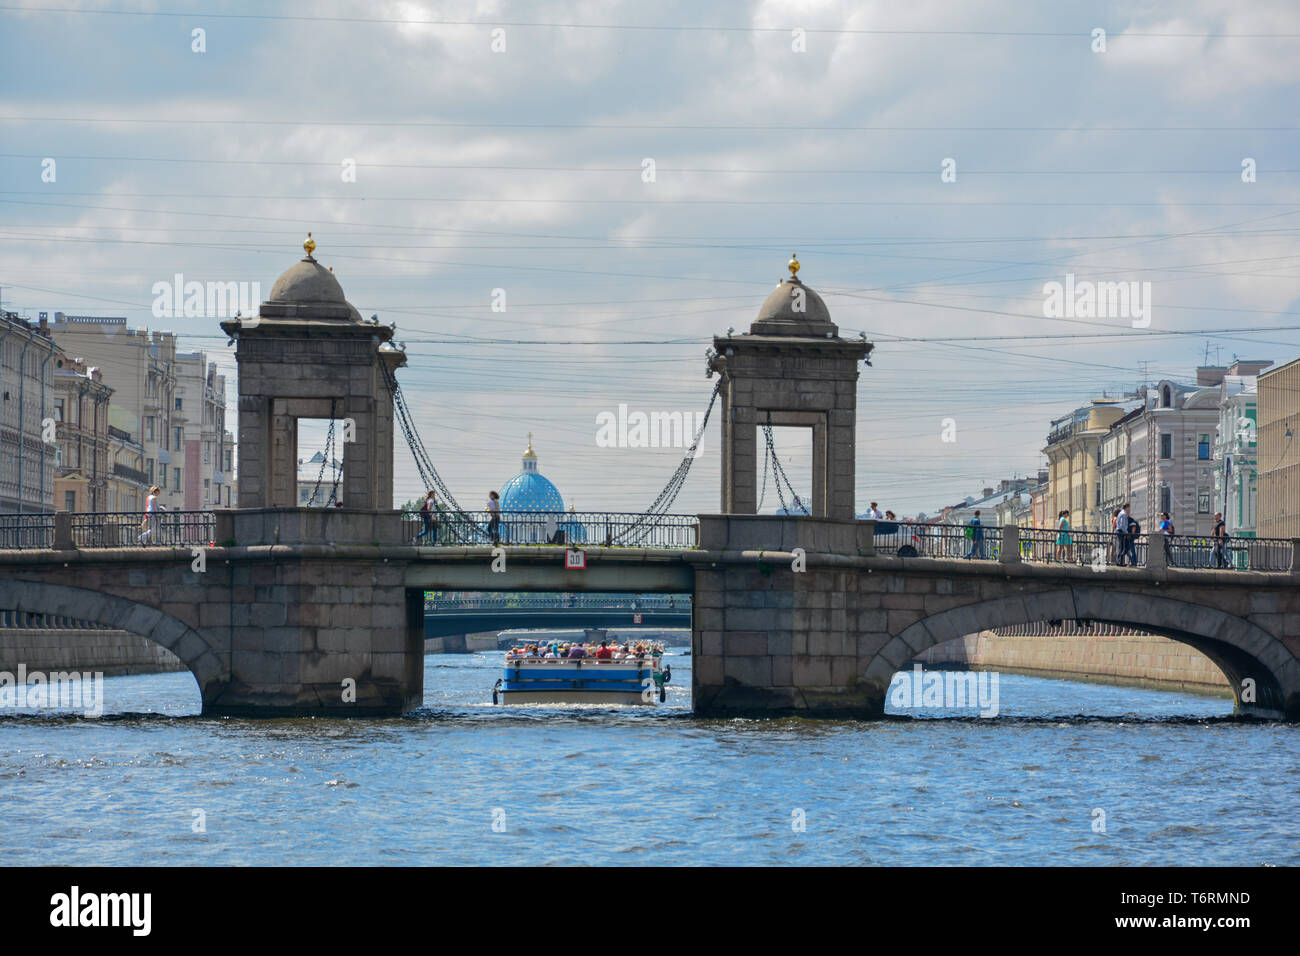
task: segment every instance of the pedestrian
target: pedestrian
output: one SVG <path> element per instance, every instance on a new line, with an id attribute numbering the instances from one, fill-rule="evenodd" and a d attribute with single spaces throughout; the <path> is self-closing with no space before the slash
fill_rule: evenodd
<path id="1" fill-rule="evenodd" d="M 1070 512 L 1067 508 L 1058 513 L 1058 531 L 1056 543 L 1055 556 L 1058 561 L 1063 559 L 1068 562 L 1072 562 L 1072 536 L 1070 532 Z"/>
<path id="2" fill-rule="evenodd" d="M 1219 569 L 1226 569 L 1230 567 L 1226 549 L 1228 540 L 1230 536 L 1226 530 L 1226 526 L 1222 513 L 1215 512 L 1215 522 L 1212 533 L 1214 543 L 1213 552 L 1214 568 Z"/>
<path id="3" fill-rule="evenodd" d="M 489 498 L 487 504 L 487 510 L 489 514 L 488 533 L 491 536 L 494 547 L 499 545 L 499 517 L 500 513 L 499 498 L 499 493 L 494 490 L 489 492 Z"/>
<path id="4" fill-rule="evenodd" d="M 1161 533 L 1163 537 L 1163 544 L 1166 562 L 1166 566 L 1173 566 L 1172 545 L 1172 539 L 1175 533 L 1174 525 L 1167 512 L 1162 512 L 1158 529 Z"/>
<path id="5" fill-rule="evenodd" d="M 1136 543 L 1142 529 L 1140 523 L 1130 515 L 1124 539 L 1125 549 L 1125 553 L 1128 557 L 1132 567 L 1138 567 L 1138 560 L 1136 552 Z"/>
<path id="6" fill-rule="evenodd" d="M 433 544 L 437 544 L 438 525 L 436 519 L 437 512 L 436 493 L 431 489 L 427 493 L 421 505 L 420 514 L 423 530 L 415 536 L 412 543 L 418 545 L 421 540 L 432 535 Z"/>
<path id="7" fill-rule="evenodd" d="M 144 513 L 141 524 L 142 532 L 138 539 L 140 544 L 157 543 L 158 519 L 158 513 L 161 506 L 158 500 L 160 493 L 160 486 L 151 487 L 145 502 Z"/>
<path id="8" fill-rule="evenodd" d="M 872 501 L 868 510 L 866 517 L 869 520 L 880 520 L 884 517 L 878 507 L 878 502 Z"/>
<path id="9" fill-rule="evenodd" d="M 983 529 L 980 517 L 982 511 L 976 510 L 967 528 L 966 535 L 971 541 L 971 545 L 965 556 L 966 560 L 975 557 L 985 559 Z"/>
<path id="10" fill-rule="evenodd" d="M 1124 540 L 1126 535 L 1128 522 L 1128 516 L 1125 506 L 1114 510 L 1112 517 L 1112 543 L 1110 549 L 1111 563 L 1122 568 L 1126 549 Z"/>

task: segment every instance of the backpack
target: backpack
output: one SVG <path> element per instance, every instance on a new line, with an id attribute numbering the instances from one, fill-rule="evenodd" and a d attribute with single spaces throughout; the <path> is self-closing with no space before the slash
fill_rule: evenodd
<path id="1" fill-rule="evenodd" d="M 1139 522 L 1134 519 L 1130 518 L 1129 522 L 1128 531 L 1129 534 L 1135 536 L 1141 533 L 1141 527 Z"/>

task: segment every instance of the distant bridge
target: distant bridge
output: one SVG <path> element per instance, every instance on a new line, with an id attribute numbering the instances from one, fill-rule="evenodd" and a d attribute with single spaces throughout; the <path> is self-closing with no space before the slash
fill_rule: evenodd
<path id="1" fill-rule="evenodd" d="M 478 632 L 516 629 L 565 628 L 690 628 L 691 612 L 689 595 L 676 597 L 659 596 L 637 600 L 615 601 L 570 596 L 566 598 L 504 599 L 487 598 L 428 600 L 425 605 L 426 637 L 437 637 Z"/>

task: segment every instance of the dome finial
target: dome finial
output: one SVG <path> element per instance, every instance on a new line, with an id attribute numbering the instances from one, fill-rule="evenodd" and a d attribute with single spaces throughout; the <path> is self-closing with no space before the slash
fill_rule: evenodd
<path id="1" fill-rule="evenodd" d="M 533 433 L 529 432 L 528 435 L 528 444 L 527 449 L 524 455 L 525 458 L 535 458 L 537 457 L 533 449 L 532 444 Z"/>
<path id="2" fill-rule="evenodd" d="M 797 253 L 792 253 L 792 256 L 788 264 L 788 268 L 792 278 L 797 279 L 797 274 L 800 269 L 800 264 L 797 258 Z"/>
<path id="3" fill-rule="evenodd" d="M 303 246 L 306 252 L 306 259 L 312 259 L 312 254 L 317 245 L 312 238 L 312 233 L 309 232 L 306 240 L 304 241 Z"/>

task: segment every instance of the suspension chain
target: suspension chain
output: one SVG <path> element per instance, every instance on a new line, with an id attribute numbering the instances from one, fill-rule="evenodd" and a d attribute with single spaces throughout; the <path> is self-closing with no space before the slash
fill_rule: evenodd
<path id="1" fill-rule="evenodd" d="M 771 457 L 776 488 L 782 509 L 786 514 L 791 513 L 787 507 L 784 495 L 781 490 L 782 481 L 789 491 L 794 502 L 798 504 L 800 509 L 805 516 L 811 514 L 793 487 L 780 463 L 775 451 L 773 438 L 770 412 L 768 412 L 768 420 L 764 426 L 767 450 L 767 454 Z"/>
<path id="2" fill-rule="evenodd" d="M 325 468 L 334 455 L 335 411 L 335 399 L 331 398 L 330 420 L 326 438 L 323 458 L 316 482 L 307 504 L 308 508 L 313 505 L 321 489 Z M 332 506 L 336 498 L 338 479 L 336 474 L 333 488 L 326 506 Z"/>
<path id="3" fill-rule="evenodd" d="M 469 542 L 486 534 L 486 530 L 461 508 L 435 468 L 426 451 L 400 387 L 386 365 L 380 362 L 386 385 L 393 400 L 395 418 L 411 452 L 422 481 L 426 487 L 437 489 L 448 506 L 446 515 L 457 520 L 447 522 L 448 530 L 461 541 Z M 712 393 L 702 421 L 682 461 L 647 511 L 628 527 L 610 537 L 610 542 L 631 543 L 644 539 L 669 511 L 689 474 L 723 383 L 721 377 Z"/>
<path id="4" fill-rule="evenodd" d="M 703 418 L 690 447 L 670 479 L 645 514 L 617 535 L 613 536 L 611 542 L 636 543 L 644 539 L 670 510 L 690 471 L 724 380 L 720 377 L 711 396 Z"/>

